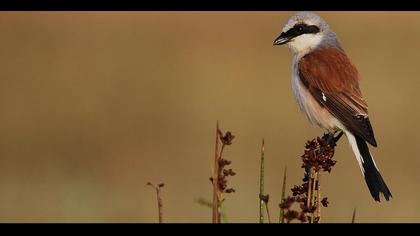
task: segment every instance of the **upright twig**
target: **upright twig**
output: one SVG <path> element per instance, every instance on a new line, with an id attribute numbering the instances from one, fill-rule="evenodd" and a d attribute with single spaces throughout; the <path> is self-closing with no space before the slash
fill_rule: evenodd
<path id="1" fill-rule="evenodd" d="M 317 223 L 320 223 L 321 221 L 321 187 L 320 180 L 321 182 L 320 176 L 321 178 L 321 173 L 319 170 L 317 173 L 317 185 L 316 187 L 317 191 L 317 195 L 316 200 L 317 198 L 317 202 L 316 207 L 317 205 L 316 213 Z"/>
<path id="2" fill-rule="evenodd" d="M 212 183 L 213 189 L 212 221 L 214 223 L 221 223 L 221 219 L 222 203 L 225 199 L 222 199 L 222 193 L 232 193 L 236 190 L 232 188 L 227 188 L 227 177 L 237 175 L 232 169 L 225 169 L 226 166 L 230 165 L 231 161 L 223 158 L 223 152 L 226 146 L 232 145 L 232 140 L 236 137 L 232 133 L 228 131 L 223 135 L 222 131 L 219 128 L 219 123 L 217 120 L 216 133 L 215 152 L 214 165 L 213 176 L 209 178 Z M 219 153 L 219 138 L 222 144 L 221 148 Z"/>
<path id="3" fill-rule="evenodd" d="M 161 183 L 156 186 L 154 185 L 150 182 L 148 182 L 147 185 L 148 185 L 155 189 L 157 197 L 158 209 L 159 223 L 163 223 L 163 202 L 161 196 L 161 188 L 165 187 L 164 186 L 164 183 Z"/>
<path id="4" fill-rule="evenodd" d="M 355 223 L 356 212 L 356 208 L 354 208 L 352 218 L 352 223 Z"/>
<path id="5" fill-rule="evenodd" d="M 315 196 L 317 195 L 316 190 L 317 174 L 313 168 L 312 170 L 312 174 L 313 178 L 312 185 L 312 189 L 310 199 L 311 197 L 311 203 L 310 208 L 319 207 L 315 205 Z M 312 210 L 311 215 L 311 223 L 314 223 L 315 221 L 315 214 Z"/>
<path id="6" fill-rule="evenodd" d="M 214 164 L 214 168 L 212 180 L 213 184 L 213 199 L 212 218 L 212 222 L 215 223 L 220 223 L 219 215 L 219 196 L 218 198 L 219 192 L 218 185 L 219 179 L 218 181 L 219 163 L 219 155 L 218 151 L 219 141 L 219 123 L 217 120 L 216 131 L 215 151 Z"/>
<path id="7" fill-rule="evenodd" d="M 310 200 L 311 202 L 312 190 L 312 168 L 309 169 L 309 173 L 308 175 L 309 177 L 307 189 L 308 189 L 307 192 L 307 202 L 306 204 L 309 209 L 311 205 L 311 204 Z"/>
<path id="8" fill-rule="evenodd" d="M 270 213 L 269 214 L 268 200 L 265 204 L 265 206 L 267 214 L 268 222 L 271 223 L 272 223 Z"/>
<path id="9" fill-rule="evenodd" d="M 260 185 L 259 191 L 260 189 L 259 197 L 260 195 L 259 202 L 259 223 L 264 223 L 264 202 L 261 196 L 264 196 L 264 138 L 262 141 L 261 151 L 260 168 Z"/>
<path id="10" fill-rule="evenodd" d="M 281 197 L 280 205 L 284 203 L 285 199 L 286 185 L 286 180 L 287 166 L 285 166 L 283 180 L 282 192 Z M 284 223 L 284 209 L 280 207 L 279 219 L 279 223 Z"/>
<path id="11" fill-rule="evenodd" d="M 270 223 L 272 223 L 269 211 L 268 203 L 269 201 L 269 196 L 268 194 L 266 195 L 260 195 L 259 197 L 260 201 L 262 201 L 264 206 L 265 206 L 266 211 L 269 224 Z"/>

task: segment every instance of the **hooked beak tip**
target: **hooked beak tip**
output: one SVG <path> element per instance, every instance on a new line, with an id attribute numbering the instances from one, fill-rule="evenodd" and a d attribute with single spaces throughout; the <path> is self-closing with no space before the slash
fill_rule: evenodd
<path id="1" fill-rule="evenodd" d="M 278 37 L 273 43 L 274 46 L 278 45 L 282 45 L 290 41 L 290 39 L 281 37 Z"/>
<path id="2" fill-rule="evenodd" d="M 292 38 L 288 35 L 286 33 L 282 32 L 274 41 L 273 43 L 274 47 L 276 45 L 282 45 L 288 43 Z"/>

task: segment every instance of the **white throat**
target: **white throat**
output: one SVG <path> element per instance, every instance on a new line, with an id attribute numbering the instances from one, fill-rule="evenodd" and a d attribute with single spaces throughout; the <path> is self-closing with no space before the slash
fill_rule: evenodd
<path id="1" fill-rule="evenodd" d="M 304 34 L 297 37 L 288 42 L 287 45 L 292 51 L 295 55 L 304 55 L 315 49 L 316 49 L 323 39 L 323 35 L 319 33 L 317 34 Z"/>

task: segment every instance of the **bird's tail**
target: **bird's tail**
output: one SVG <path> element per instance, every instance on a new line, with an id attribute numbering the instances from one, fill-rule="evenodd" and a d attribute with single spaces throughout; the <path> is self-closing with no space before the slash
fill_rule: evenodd
<path id="1" fill-rule="evenodd" d="M 375 200 L 380 202 L 380 194 L 381 192 L 387 201 L 393 196 L 384 181 L 377 167 L 373 157 L 370 153 L 366 141 L 362 138 L 356 135 L 354 135 L 347 131 L 345 131 L 347 137 L 349 141 L 358 162 L 370 192 L 372 196 Z"/>

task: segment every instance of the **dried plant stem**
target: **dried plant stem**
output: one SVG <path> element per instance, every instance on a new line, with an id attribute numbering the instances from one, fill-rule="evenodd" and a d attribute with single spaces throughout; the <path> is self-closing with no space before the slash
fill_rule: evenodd
<path id="1" fill-rule="evenodd" d="M 272 223 L 269 211 L 268 203 L 263 204 L 265 205 L 267 216 L 269 224 L 270 223 Z"/>
<path id="2" fill-rule="evenodd" d="M 260 200 L 259 206 L 260 210 L 259 215 L 259 223 L 264 223 L 264 202 L 261 198 L 264 194 L 264 138 L 262 141 L 261 153 L 260 168 L 260 187 L 259 185 L 260 192 L 259 197 L 260 195 L 259 202 Z"/>
<path id="3" fill-rule="evenodd" d="M 222 204 L 223 200 L 219 198 L 221 198 L 221 196 L 222 190 L 220 189 L 218 184 L 217 185 L 217 192 L 218 190 L 217 197 L 217 223 L 221 223 L 221 218 Z M 217 181 L 216 183 L 219 183 L 219 175 L 220 177 L 222 173 L 222 169 L 219 164 L 218 166 L 217 177 Z M 225 145 L 223 142 L 218 158 L 218 160 L 220 160 L 222 159 L 222 155 L 225 147 Z"/>
<path id="4" fill-rule="evenodd" d="M 212 183 L 213 189 L 212 216 L 212 223 L 221 223 L 222 213 L 222 204 L 224 200 L 223 193 L 227 193 L 227 194 L 235 192 L 235 188 L 227 188 L 227 177 L 237 175 L 232 169 L 225 169 L 226 166 L 230 165 L 231 161 L 223 158 L 223 152 L 226 146 L 232 145 L 232 140 L 236 137 L 228 130 L 224 135 L 219 128 L 219 123 L 217 120 L 216 129 L 215 153 L 214 160 L 214 167 L 212 177 L 209 177 Z M 219 153 L 219 140 L 222 144 L 221 148 Z"/>
<path id="5" fill-rule="evenodd" d="M 312 168 L 310 168 L 308 176 L 309 180 L 308 178 L 308 189 L 307 193 L 308 191 L 307 198 L 307 205 L 308 209 L 310 207 L 310 203 L 312 190 L 311 185 L 312 187 Z"/>
<path id="6" fill-rule="evenodd" d="M 312 168 L 311 172 L 311 176 L 313 177 L 312 185 L 311 202 L 311 207 L 313 207 L 315 203 L 316 187 L 317 178 L 317 174 L 316 174 L 314 169 Z M 313 211 L 311 214 L 311 223 L 314 223 L 315 215 L 315 214 Z"/>
<path id="7" fill-rule="evenodd" d="M 157 193 L 158 209 L 159 219 L 159 223 L 163 223 L 163 204 L 160 192 L 160 188 L 157 189 Z"/>
<path id="8" fill-rule="evenodd" d="M 161 196 L 161 188 L 165 185 L 162 183 L 158 184 L 158 186 L 157 187 L 152 184 L 153 183 L 148 182 L 147 185 L 148 185 L 155 189 L 157 198 L 158 207 L 158 211 L 159 223 L 163 223 L 163 202 Z"/>
<path id="9" fill-rule="evenodd" d="M 219 198 L 218 179 L 219 167 L 219 155 L 218 151 L 219 141 L 219 123 L 217 120 L 216 131 L 215 152 L 214 164 L 214 168 L 212 180 L 213 184 L 213 199 L 212 218 L 212 222 L 215 223 L 220 223 L 220 219 Z"/>
<path id="10" fill-rule="evenodd" d="M 317 205 L 316 214 L 317 219 L 318 217 L 317 223 L 320 223 L 321 221 L 321 183 L 320 185 L 321 178 L 320 180 L 321 174 L 319 170 L 316 174 L 317 174 L 317 202 L 316 207 Z"/>
<path id="11" fill-rule="evenodd" d="M 356 208 L 354 208 L 352 218 L 352 223 L 355 223 L 356 212 Z"/>
<path id="12" fill-rule="evenodd" d="M 285 166 L 283 180 L 282 192 L 281 199 L 280 203 L 283 204 L 285 199 L 286 185 L 286 180 L 287 166 Z M 284 223 L 284 208 L 281 208 L 280 206 L 279 223 Z"/>

